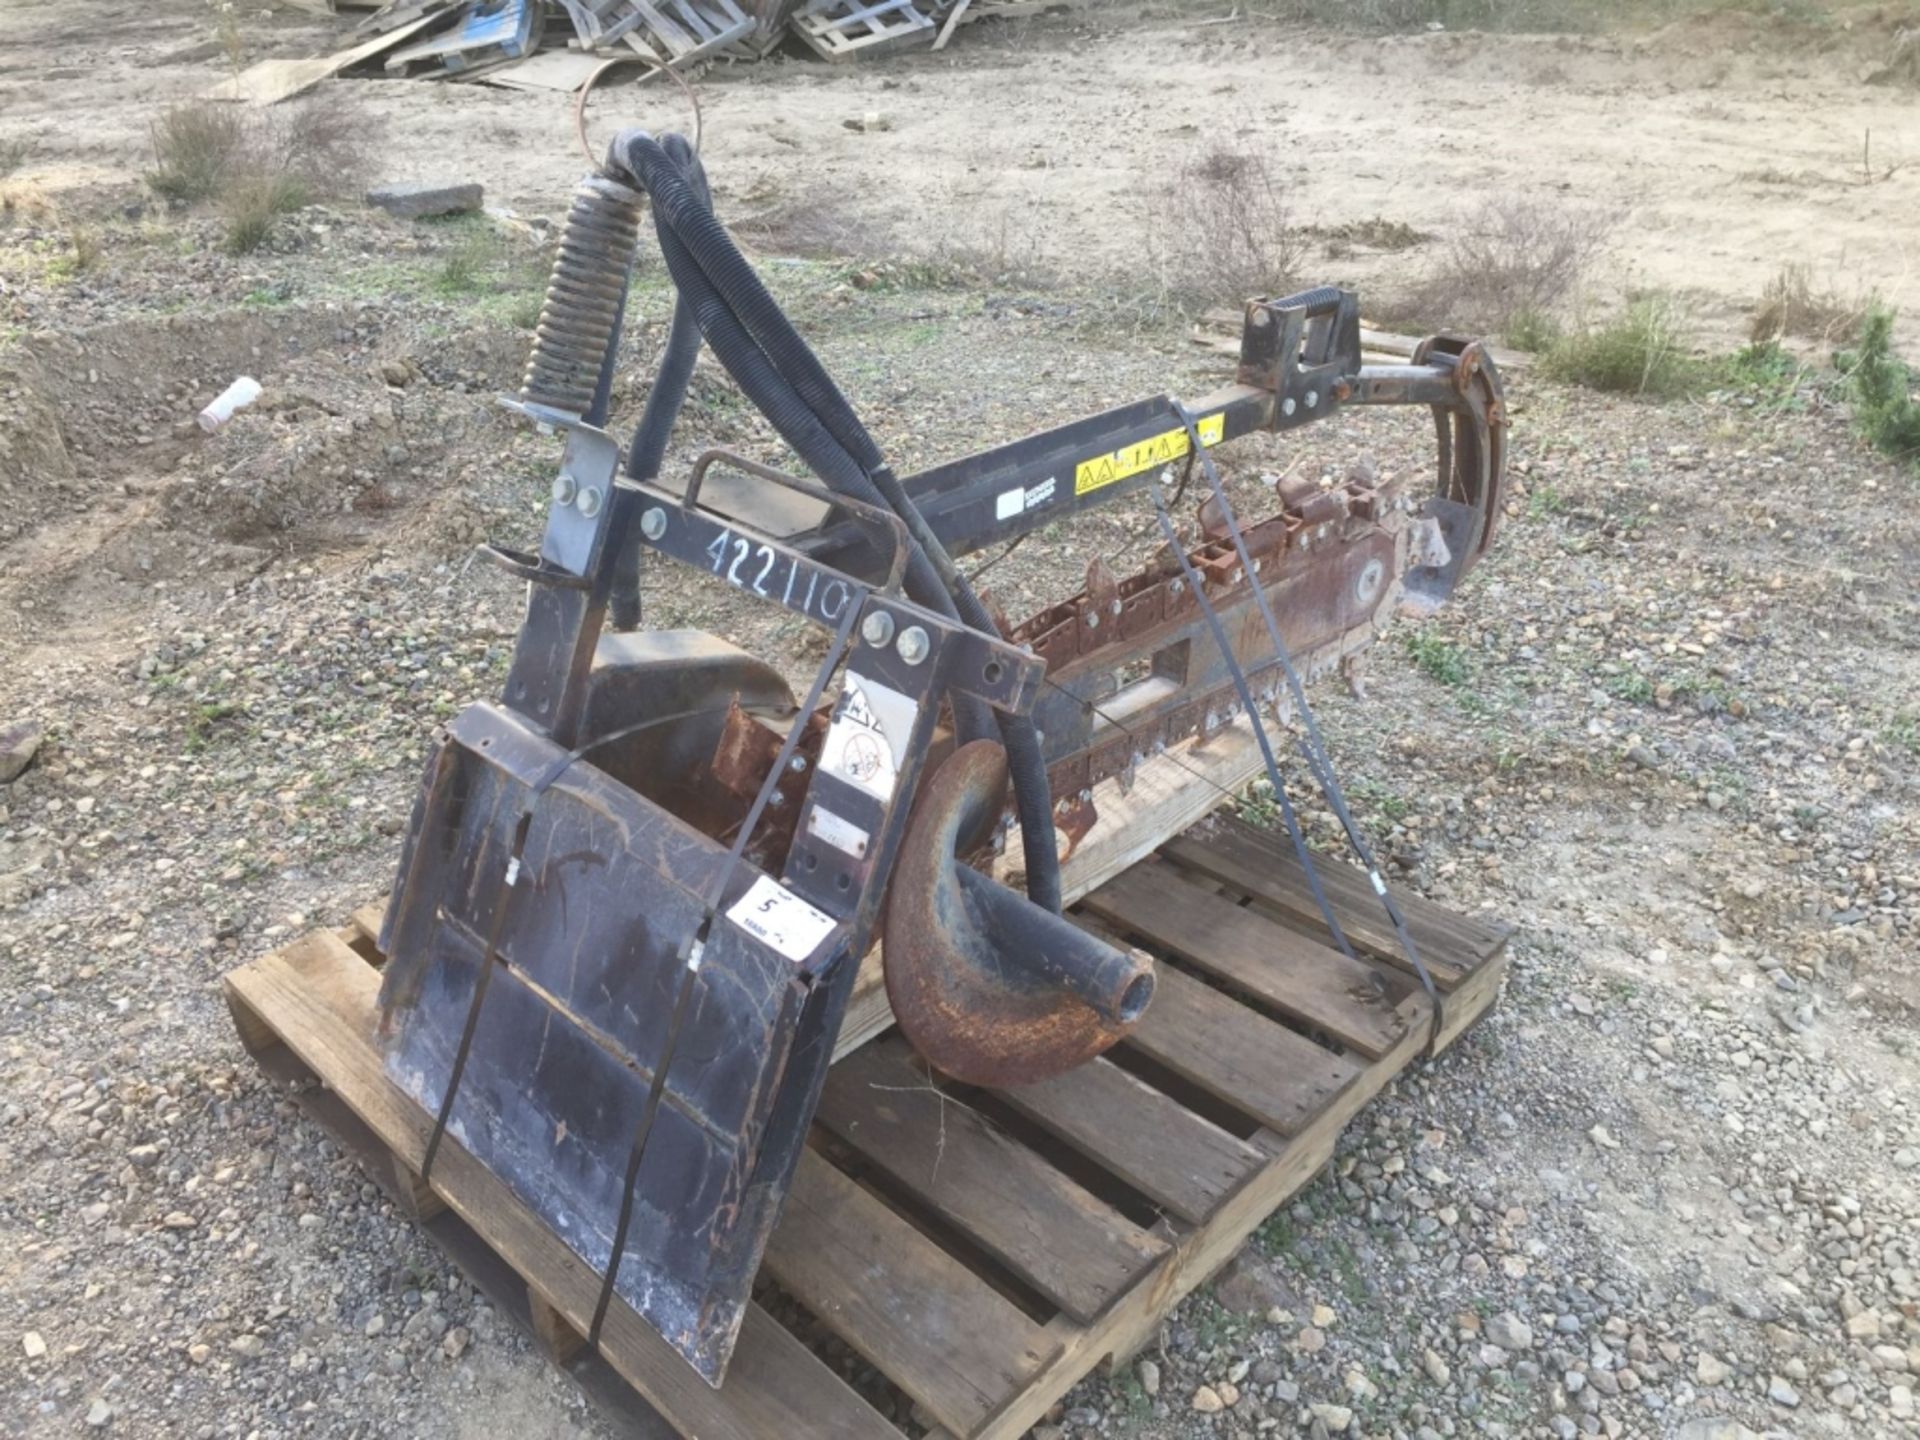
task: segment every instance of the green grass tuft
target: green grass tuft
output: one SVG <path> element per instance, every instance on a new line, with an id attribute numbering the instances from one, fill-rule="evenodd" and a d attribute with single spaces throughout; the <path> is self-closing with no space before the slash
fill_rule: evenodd
<path id="1" fill-rule="evenodd" d="M 1855 426 L 1879 451 L 1920 468 L 1920 405 L 1914 400 L 1915 373 L 1891 350 L 1895 311 L 1877 302 L 1870 305 L 1862 325 L 1860 345 L 1852 355 L 1841 358 L 1852 392 Z"/>
<path id="2" fill-rule="evenodd" d="M 1471 679 L 1471 666 L 1466 652 L 1456 643 L 1430 628 L 1421 628 L 1409 632 L 1406 642 L 1407 649 L 1417 667 L 1431 678 L 1443 684 L 1456 687 L 1465 685 Z"/>
<path id="3" fill-rule="evenodd" d="M 1543 368 L 1549 377 L 1612 393 L 1668 398 L 1682 396 L 1703 387 L 1711 378 L 1711 368 L 1685 350 L 1682 313 L 1671 297 L 1655 294 L 1635 298 L 1621 315 L 1608 323 L 1571 332 L 1543 355 Z"/>

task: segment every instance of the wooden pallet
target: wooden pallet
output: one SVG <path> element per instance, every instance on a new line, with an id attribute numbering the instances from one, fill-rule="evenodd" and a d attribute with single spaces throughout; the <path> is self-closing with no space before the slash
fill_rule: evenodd
<path id="1" fill-rule="evenodd" d="M 1360 960 L 1333 951 L 1284 838 L 1214 819 L 1105 879 L 1075 907 L 1081 923 L 1141 943 L 1161 957 L 1159 991 L 1137 1033 L 1108 1057 L 1045 1084 L 992 1093 L 931 1081 L 896 1032 L 844 1053 L 832 1069 L 814 1129 L 723 1388 L 711 1390 L 634 1313 L 616 1300 L 586 1377 L 596 1398 L 629 1418 L 658 1415 L 685 1436 L 898 1440 L 903 1431 L 809 1346 L 825 1330 L 866 1360 L 895 1395 L 894 1415 L 913 1414 L 940 1439 L 1020 1436 L 1096 1365 L 1124 1361 L 1152 1341 L 1166 1314 L 1327 1164 L 1342 1126 L 1427 1046 L 1432 1015 L 1359 872 L 1333 861 L 1320 868 Z M 418 1176 L 431 1119 L 386 1078 L 373 1037 L 379 962 L 371 906 L 342 931 L 317 931 L 226 976 L 226 993 L 243 1042 L 271 1073 L 302 1081 L 302 1103 L 408 1207 L 506 1313 L 519 1315 L 556 1361 L 576 1356 L 600 1280 L 453 1139 L 443 1144 L 430 1188 Z M 1444 997 L 1443 1049 L 1491 1008 L 1505 970 L 1505 927 L 1403 896 L 1414 937 Z"/>
<path id="2" fill-rule="evenodd" d="M 938 32 L 932 19 L 912 0 L 809 0 L 791 19 L 791 28 L 820 56 L 834 62 L 870 59 L 895 50 L 934 42 Z"/>

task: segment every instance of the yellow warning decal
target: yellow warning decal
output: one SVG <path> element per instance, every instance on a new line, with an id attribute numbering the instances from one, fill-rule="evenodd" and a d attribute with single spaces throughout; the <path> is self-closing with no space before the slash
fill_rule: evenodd
<path id="1" fill-rule="evenodd" d="M 1081 463 L 1076 469 L 1075 494 L 1080 497 L 1110 484 L 1186 457 L 1191 449 L 1187 430 L 1182 427 Z M 1210 447 L 1220 444 L 1224 435 L 1224 412 L 1198 419 L 1196 427 L 1203 446 Z"/>

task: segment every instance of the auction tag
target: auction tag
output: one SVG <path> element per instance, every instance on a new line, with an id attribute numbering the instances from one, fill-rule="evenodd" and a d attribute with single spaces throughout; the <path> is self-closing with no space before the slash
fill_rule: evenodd
<path id="1" fill-rule="evenodd" d="M 866 677 L 849 672 L 844 691 L 823 745 L 821 768 L 887 803 L 893 796 L 918 708 L 913 698 Z"/>
<path id="2" fill-rule="evenodd" d="M 835 926 L 834 919 L 765 875 L 758 877 L 746 893 L 727 911 L 728 919 L 793 962 L 802 962 L 812 955 Z"/>

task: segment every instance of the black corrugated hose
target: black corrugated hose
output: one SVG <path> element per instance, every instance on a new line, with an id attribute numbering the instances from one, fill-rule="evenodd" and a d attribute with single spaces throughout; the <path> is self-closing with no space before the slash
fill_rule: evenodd
<path id="1" fill-rule="evenodd" d="M 702 333 L 691 304 L 683 295 L 676 300 L 668 341 L 644 411 L 629 448 L 625 471 L 629 478 L 646 481 L 657 480 L 671 432 L 685 400 L 702 342 Z M 639 584 L 640 536 L 630 533 L 616 554 L 610 607 L 612 627 L 620 631 L 634 631 L 642 623 Z M 709 198 L 704 174 L 696 168 L 689 172 L 688 181 L 702 200 Z M 677 141 L 690 157 L 691 149 L 681 136 L 668 136 L 668 144 Z M 609 388 L 611 364 L 602 378 L 602 390 Z"/>
<path id="2" fill-rule="evenodd" d="M 887 467 L 872 437 L 711 211 L 698 158 L 681 136 L 658 141 L 643 131 L 626 131 L 610 146 L 609 167 L 630 174 L 651 197 L 664 257 L 684 305 L 690 306 L 707 341 L 741 388 L 824 483 L 851 498 L 886 505 L 902 516 L 914 541 L 907 572 L 907 591 L 914 601 L 989 634 L 998 634 L 990 616 Z M 977 738 L 997 717 L 1021 821 L 1029 898 L 1055 913 L 1062 905 L 1046 769 L 1038 731 L 1029 716 L 991 715 L 981 704 L 955 696 L 955 720 L 962 739 Z"/>

